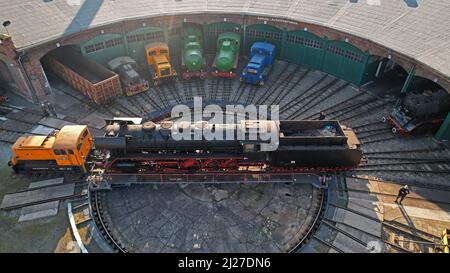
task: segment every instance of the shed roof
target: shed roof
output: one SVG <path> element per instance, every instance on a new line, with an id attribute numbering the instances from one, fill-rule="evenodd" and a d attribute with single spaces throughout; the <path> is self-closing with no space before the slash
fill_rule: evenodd
<path id="1" fill-rule="evenodd" d="M 302 21 L 332 28 L 373 41 L 407 56 L 440 72 L 450 78 L 450 1 L 446 0 L 361 0 L 357 1 L 341 0 L 186 0 L 179 1 L 169 0 L 64 0 L 57 1 L 25 0 L 20 1 L 0 0 L 0 18 L 13 21 L 8 28 L 19 49 L 29 47 L 79 31 L 127 19 L 176 14 L 213 13 L 245 14 L 276 17 L 282 19 Z"/>

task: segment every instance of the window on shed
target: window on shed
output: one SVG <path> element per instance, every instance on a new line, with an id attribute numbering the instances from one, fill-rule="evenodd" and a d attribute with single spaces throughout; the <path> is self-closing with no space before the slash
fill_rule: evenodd
<path id="1" fill-rule="evenodd" d="M 95 46 L 93 45 L 88 45 L 84 47 L 86 53 L 90 53 L 95 51 Z"/>
<path id="2" fill-rule="evenodd" d="M 138 41 L 142 41 L 146 40 L 146 38 L 145 34 L 137 34 L 136 37 L 137 42 Z"/>
<path id="3" fill-rule="evenodd" d="M 101 50 L 105 48 L 105 46 L 103 42 L 99 42 L 101 43 L 96 43 L 95 46 L 95 51 Z"/>
<path id="4" fill-rule="evenodd" d="M 127 37 L 127 41 L 130 42 L 136 42 L 136 35 L 128 35 Z"/>

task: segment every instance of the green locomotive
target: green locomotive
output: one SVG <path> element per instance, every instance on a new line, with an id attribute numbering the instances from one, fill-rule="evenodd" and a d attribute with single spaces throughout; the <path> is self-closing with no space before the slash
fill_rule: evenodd
<path id="1" fill-rule="evenodd" d="M 185 81 L 191 78 L 199 78 L 203 79 L 207 77 L 206 66 L 206 60 L 203 53 L 203 39 L 201 30 L 198 28 L 193 26 L 191 27 L 186 27 L 182 34 L 182 50 L 181 54 L 182 58 L 182 77 Z"/>
<path id="2" fill-rule="evenodd" d="M 232 32 L 227 32 L 219 35 L 217 42 L 217 52 L 213 64 L 213 72 L 210 74 L 214 77 L 231 78 L 237 77 L 236 70 L 238 66 L 238 61 L 240 49 L 240 44 L 241 38 L 239 34 Z"/>

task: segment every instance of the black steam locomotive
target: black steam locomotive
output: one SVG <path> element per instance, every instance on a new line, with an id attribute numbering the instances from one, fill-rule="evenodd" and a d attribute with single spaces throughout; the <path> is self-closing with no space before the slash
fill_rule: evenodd
<path id="1" fill-rule="evenodd" d="M 392 132 L 404 135 L 431 132 L 435 131 L 443 122 L 445 117 L 450 109 L 450 96 L 444 89 L 439 89 L 434 91 L 430 90 L 418 91 L 420 90 L 412 91 L 405 95 L 394 108 L 388 118 L 383 118 L 383 122 L 388 120 L 393 125 Z"/>
<path id="2" fill-rule="evenodd" d="M 156 124 L 152 122 L 141 123 L 141 119 L 116 118 L 107 122 L 106 133 L 103 137 L 96 137 L 94 142 L 96 151 L 105 155 L 102 161 L 105 174 L 142 174 L 197 173 L 274 172 L 281 172 L 317 169 L 330 169 L 343 170 L 357 167 L 362 157 L 358 139 L 351 129 L 342 127 L 336 120 L 280 121 L 244 121 L 234 124 L 212 124 L 205 121 L 192 123 L 165 121 Z M 205 132 L 217 134 L 215 139 L 209 139 Z M 221 135 L 223 139 L 218 139 L 217 135 Z M 184 132 L 184 139 L 179 139 Z"/>

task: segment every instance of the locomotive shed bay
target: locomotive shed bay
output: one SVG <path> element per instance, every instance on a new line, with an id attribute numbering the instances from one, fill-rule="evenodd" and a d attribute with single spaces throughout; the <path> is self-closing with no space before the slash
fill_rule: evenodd
<path id="1" fill-rule="evenodd" d="M 331 4 L 327 1 L 205 1 L 201 0 L 161 1 L 156 4 L 148 1 L 29 1 L 18 3 L 1 0 L 0 18 L 12 22 L 7 28 L 10 35 L 1 35 L 0 53 L 0 84 L 8 100 L 0 105 L 1 174 L 0 195 L 3 200 L 0 216 L 0 252 L 76 252 L 80 250 L 68 219 L 68 204 L 72 210 L 76 231 L 88 252 L 427 252 L 440 251 L 430 243 L 439 243 L 442 230 L 450 226 L 450 149 L 448 144 L 450 120 L 447 116 L 437 132 L 407 136 L 392 133 L 393 124 L 381 120 L 392 112 L 402 94 L 418 89 L 450 91 L 449 41 L 449 5 L 444 1 L 379 1 L 336 1 Z M 62 182 L 58 174 L 49 173 L 15 174 L 7 165 L 12 155 L 10 147 L 22 134 L 45 135 L 68 124 L 86 124 L 94 137 L 103 135 L 107 119 L 114 117 L 142 117 L 144 122 L 168 120 L 172 106 L 182 103 L 190 105 L 195 97 L 201 97 L 204 104 L 280 105 L 280 120 L 317 120 L 321 111 L 325 112 L 326 118 L 352 128 L 361 143 L 364 159 L 354 170 L 342 172 L 330 172 L 325 186 L 318 183 L 317 173 L 299 174 L 294 183 L 229 184 L 199 183 L 146 184 L 114 188 L 110 191 L 89 192 L 84 175 L 66 173 Z M 82 75 L 95 85 L 108 78 L 112 85 L 119 83 L 103 71 L 114 57 L 129 55 L 139 63 L 145 62 L 144 45 L 151 42 L 165 42 L 169 45 L 171 66 L 178 72 L 182 71 L 182 34 L 185 23 L 193 23 L 202 29 L 206 70 L 210 72 L 216 53 L 216 41 L 219 34 L 230 31 L 240 34 L 241 42 L 237 74 L 249 63 L 248 52 L 254 42 L 265 41 L 276 45 L 275 60 L 264 86 L 244 84 L 238 79 L 214 78 L 182 80 L 164 83 L 132 96 L 119 95 L 100 105 L 71 85 L 53 70 L 48 58 L 53 53 L 75 50 L 84 58 L 95 64 Z M 409 184 L 412 193 L 399 205 L 393 202 L 400 186 Z M 39 192 L 52 192 L 46 200 L 33 199 L 33 203 L 19 203 L 21 196 L 35 196 Z M 48 101 L 53 105 L 57 115 L 44 116 L 39 103 Z"/>

